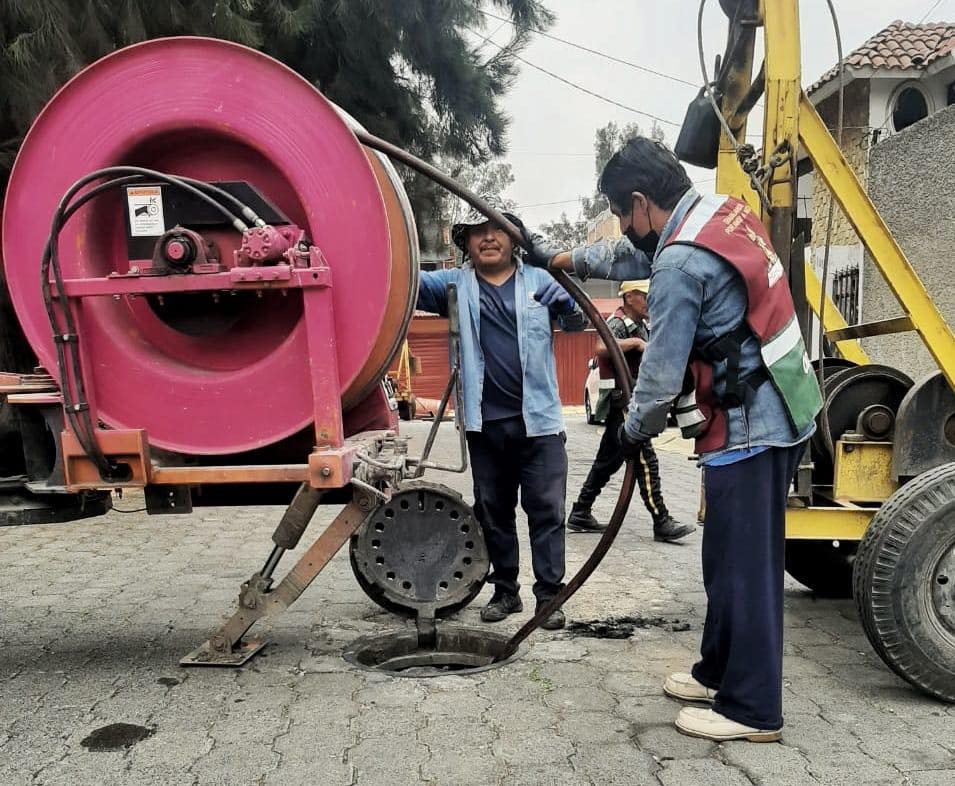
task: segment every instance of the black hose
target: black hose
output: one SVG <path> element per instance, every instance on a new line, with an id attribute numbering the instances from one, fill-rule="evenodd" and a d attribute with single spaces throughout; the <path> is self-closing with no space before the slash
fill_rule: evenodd
<path id="1" fill-rule="evenodd" d="M 570 599 L 596 569 L 614 542 L 630 504 L 636 477 L 634 461 L 627 461 L 625 473 L 616 505 L 607 527 L 590 556 L 568 583 L 548 602 L 541 605 L 536 614 L 513 635 L 495 661 L 505 660 L 513 655 L 524 640 L 552 613 Z M 432 180 L 473 207 L 504 230 L 516 244 L 526 249 L 530 246 L 520 230 L 486 202 L 434 167 L 404 150 L 361 129 L 352 129 L 361 143 L 401 162 Z M 631 394 L 630 374 L 623 353 L 606 323 L 583 289 L 562 270 L 550 270 L 551 274 L 568 291 L 590 320 L 608 350 L 618 386 L 629 401 Z"/>
<path id="2" fill-rule="evenodd" d="M 171 175 L 141 167 L 115 166 L 94 171 L 75 182 L 61 199 L 54 216 L 50 233 L 41 263 L 41 286 L 45 309 L 53 331 L 64 411 L 71 427 L 85 453 L 92 459 L 104 480 L 121 479 L 122 475 L 117 465 L 106 457 L 95 438 L 95 428 L 89 413 L 79 351 L 78 333 L 65 290 L 58 258 L 58 237 L 65 223 L 83 205 L 96 196 L 111 188 L 145 179 L 158 180 L 187 191 L 221 212 L 238 231 L 243 232 L 249 228 L 245 223 L 206 192 L 229 199 L 250 221 L 257 222 L 258 218 L 253 211 L 232 195 L 216 186 L 189 178 Z M 66 329 L 61 328 L 53 303 L 49 274 L 52 269 Z M 84 193 L 73 203 L 73 198 L 86 184 L 105 176 L 120 173 L 124 175 L 101 184 Z M 74 400 L 71 382 L 76 395 Z"/>

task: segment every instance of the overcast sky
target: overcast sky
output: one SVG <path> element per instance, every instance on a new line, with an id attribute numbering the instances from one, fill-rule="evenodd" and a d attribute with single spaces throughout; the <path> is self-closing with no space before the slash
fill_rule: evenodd
<path id="1" fill-rule="evenodd" d="M 697 55 L 697 0 L 543 0 L 558 18 L 550 34 L 692 83 L 694 87 L 615 63 L 538 35 L 522 55 L 529 62 L 613 100 L 679 125 L 702 80 Z M 592 149 L 595 129 L 612 120 L 620 124 L 637 121 L 646 131 L 652 120 L 579 91 L 523 63 L 519 77 L 503 104 L 511 119 L 508 156 L 517 182 L 505 194 L 516 202 L 526 223 L 533 225 L 558 218 L 563 210 L 572 218 L 579 211 L 578 197 L 592 193 L 595 183 Z M 928 13 L 926 21 L 955 20 L 955 0 L 926 0 L 835 0 L 846 54 L 897 18 L 915 23 Z M 837 61 L 835 40 L 825 0 L 802 0 L 801 9 L 803 84 L 809 85 Z M 709 0 L 703 27 L 708 68 L 712 70 L 713 58 L 725 48 L 726 22 L 717 0 Z M 509 27 L 489 18 L 483 33 L 503 45 L 508 39 Z M 713 173 L 698 169 L 692 173 L 701 190 L 712 190 Z M 676 141 L 677 125 L 662 125 L 669 145 Z M 761 55 L 761 32 L 758 38 L 757 63 Z M 484 43 L 484 50 L 490 54 L 494 47 Z M 749 131 L 762 130 L 757 123 Z"/>

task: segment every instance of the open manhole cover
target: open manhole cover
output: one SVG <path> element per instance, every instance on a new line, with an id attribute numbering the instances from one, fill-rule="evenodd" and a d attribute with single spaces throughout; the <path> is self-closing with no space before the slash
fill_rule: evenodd
<path id="1" fill-rule="evenodd" d="M 482 672 L 512 662 L 523 655 L 526 648 L 522 647 L 508 659 L 494 663 L 495 658 L 503 652 L 510 636 L 478 628 L 442 626 L 435 629 L 433 643 L 421 645 L 418 630 L 408 629 L 356 640 L 344 653 L 345 660 L 355 666 L 363 669 L 387 673 L 399 677 L 432 677 L 453 674 L 463 675 Z"/>

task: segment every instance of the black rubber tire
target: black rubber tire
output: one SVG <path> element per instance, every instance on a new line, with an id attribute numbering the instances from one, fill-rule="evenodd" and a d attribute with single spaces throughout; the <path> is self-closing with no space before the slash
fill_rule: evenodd
<path id="1" fill-rule="evenodd" d="M 597 421 L 594 416 L 589 395 L 589 391 L 585 391 L 585 399 L 584 404 L 587 424 L 592 425 L 596 425 Z"/>
<path id="2" fill-rule="evenodd" d="M 934 571 L 942 554 L 955 547 L 955 463 L 949 463 L 917 476 L 888 499 L 874 517 L 862 540 L 854 567 L 854 598 L 867 636 L 874 649 L 896 674 L 926 693 L 947 702 L 955 702 L 955 630 L 939 616 L 931 598 Z"/>
<path id="3" fill-rule="evenodd" d="M 848 598 L 852 596 L 853 580 L 853 564 L 858 544 L 853 541 L 840 541 L 837 546 L 833 540 L 800 540 L 786 540 L 785 565 L 786 571 L 796 580 L 811 590 L 815 595 L 825 598 Z"/>

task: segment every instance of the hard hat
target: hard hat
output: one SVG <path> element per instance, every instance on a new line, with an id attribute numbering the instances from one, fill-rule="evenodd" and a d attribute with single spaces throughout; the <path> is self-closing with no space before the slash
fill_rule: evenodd
<path id="1" fill-rule="evenodd" d="M 618 296 L 622 297 L 626 292 L 637 291 L 647 294 L 649 290 L 650 282 L 647 278 L 643 280 L 634 280 L 621 282 L 618 293 Z"/>
<path id="2" fill-rule="evenodd" d="M 459 223 L 455 223 L 451 230 L 451 236 L 454 243 L 461 251 L 466 253 L 467 235 L 471 228 L 488 223 L 489 219 L 472 207 L 466 217 Z M 494 196 L 484 196 L 484 201 L 500 212 L 512 223 L 516 225 L 519 229 L 523 229 L 523 223 L 514 215 L 506 210 L 503 200 Z"/>

